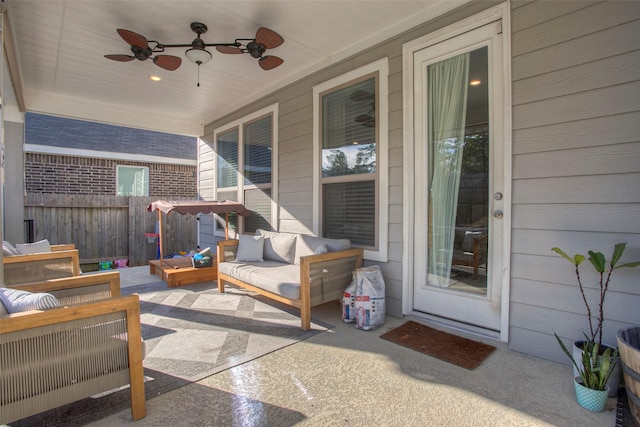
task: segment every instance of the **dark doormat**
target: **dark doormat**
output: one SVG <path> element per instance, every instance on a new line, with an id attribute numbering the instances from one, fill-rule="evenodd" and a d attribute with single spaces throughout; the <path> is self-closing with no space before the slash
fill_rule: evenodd
<path id="1" fill-rule="evenodd" d="M 403 325 L 381 335 L 381 338 L 425 354 L 462 367 L 471 370 L 475 369 L 494 351 L 495 347 L 451 334 L 409 320 Z"/>

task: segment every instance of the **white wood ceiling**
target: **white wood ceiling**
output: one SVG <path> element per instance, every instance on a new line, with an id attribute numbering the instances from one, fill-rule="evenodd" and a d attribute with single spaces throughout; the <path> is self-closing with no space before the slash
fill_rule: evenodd
<path id="1" fill-rule="evenodd" d="M 26 110 L 174 133 L 200 136 L 204 125 L 276 89 L 461 5 L 469 0 L 360 1 L 352 0 L 326 1 L 269 1 L 109 0 L 5 0 L 21 74 Z M 197 36 L 190 29 L 190 22 L 202 22 L 208 26 L 208 32 L 201 37 L 206 43 L 231 42 L 237 38 L 253 38 L 259 27 L 267 27 L 279 33 L 285 40 L 283 45 L 266 53 L 284 58 L 284 65 L 265 72 L 250 55 L 223 55 L 209 47 L 214 59 L 200 67 L 200 87 L 196 87 L 198 67 L 186 59 L 183 48 L 169 49 L 164 53 L 183 57 L 182 67 L 175 71 L 165 71 L 149 61 L 116 62 L 104 58 L 105 54 L 130 54 L 129 47 L 116 32 L 116 28 L 124 28 L 165 44 L 188 44 Z M 149 74 L 161 75 L 163 81 L 151 82 Z"/>

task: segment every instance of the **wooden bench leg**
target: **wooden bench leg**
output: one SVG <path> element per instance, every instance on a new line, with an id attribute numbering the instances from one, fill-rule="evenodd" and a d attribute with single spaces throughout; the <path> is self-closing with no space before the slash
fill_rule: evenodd
<path id="1" fill-rule="evenodd" d="M 311 312 L 311 308 L 309 307 L 302 306 L 300 310 L 301 322 L 301 329 L 305 331 L 309 330 L 311 329 L 310 324 Z"/>
<path id="2" fill-rule="evenodd" d="M 224 281 L 218 277 L 218 290 L 220 293 L 224 293 L 225 289 Z"/>
<path id="3" fill-rule="evenodd" d="M 144 376 L 132 382 L 130 386 L 131 406 L 132 419 L 135 421 L 146 417 L 146 405 L 144 389 Z"/>

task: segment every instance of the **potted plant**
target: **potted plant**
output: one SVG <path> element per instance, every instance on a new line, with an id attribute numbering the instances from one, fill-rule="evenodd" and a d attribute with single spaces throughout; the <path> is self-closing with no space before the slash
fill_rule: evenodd
<path id="1" fill-rule="evenodd" d="M 603 411 L 605 408 L 606 400 L 609 394 L 610 387 L 607 383 L 618 361 L 618 348 L 613 349 L 608 346 L 601 355 L 600 348 L 597 342 L 588 341 L 583 348 L 582 355 L 580 363 L 576 363 L 574 358 L 558 335 L 554 333 L 557 340 L 565 354 L 569 357 L 573 364 L 579 372 L 579 376 L 574 378 L 574 385 L 577 399 L 579 404 L 585 408 L 594 411 Z"/>
<path id="2" fill-rule="evenodd" d="M 588 251 L 588 259 L 599 277 L 598 285 L 599 291 L 599 297 L 597 313 L 594 324 L 594 316 L 588 299 L 585 293 L 580 273 L 580 266 L 587 258 L 583 255 L 577 254 L 572 257 L 557 246 L 551 249 L 575 266 L 575 272 L 581 295 L 586 308 L 588 323 L 588 335 L 585 331 L 585 340 L 573 343 L 578 352 L 570 357 L 576 369 L 576 375 L 582 376 L 579 364 L 583 366 L 583 370 L 588 376 L 589 368 L 585 364 L 585 353 L 590 353 L 595 348 L 603 357 L 608 347 L 602 344 L 603 335 L 604 307 L 604 302 L 610 283 L 613 271 L 625 267 L 630 268 L 639 266 L 640 262 L 619 263 L 626 247 L 626 243 L 619 243 L 614 246 L 613 253 L 608 265 L 605 256 L 600 252 Z M 618 365 L 613 375 L 609 371 L 607 378 L 611 377 L 609 395 L 616 395 L 621 375 L 620 365 Z M 590 360 L 592 367 L 598 368 L 597 361 Z M 608 367 L 611 371 L 616 367 L 616 363 L 611 363 Z M 562 345 L 563 350 L 568 353 L 563 343 L 559 341 Z M 617 358 L 617 352 L 609 351 L 609 357 L 614 352 Z"/>

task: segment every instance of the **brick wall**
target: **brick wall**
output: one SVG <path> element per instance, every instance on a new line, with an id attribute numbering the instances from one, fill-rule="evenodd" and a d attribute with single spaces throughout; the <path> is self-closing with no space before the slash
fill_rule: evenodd
<path id="1" fill-rule="evenodd" d="M 116 195 L 116 166 L 120 165 L 148 167 L 150 179 L 149 186 L 149 196 L 166 198 L 177 197 L 196 198 L 196 166 L 177 165 L 88 158 L 46 154 L 26 153 L 25 160 L 25 185 L 27 193 L 52 193 L 67 194 Z"/>

